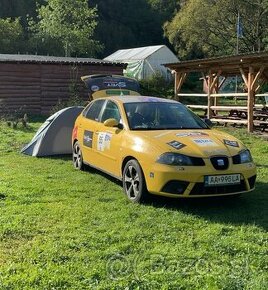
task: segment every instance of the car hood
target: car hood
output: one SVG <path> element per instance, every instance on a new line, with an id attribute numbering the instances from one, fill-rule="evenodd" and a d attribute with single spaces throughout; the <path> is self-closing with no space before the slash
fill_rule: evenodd
<path id="1" fill-rule="evenodd" d="M 156 147 L 157 147 L 163 152 L 174 152 L 192 156 L 200 157 L 204 157 L 204 158 L 216 155 L 220 155 L 233 156 L 243 149 L 245 149 L 243 143 L 236 138 L 226 133 L 217 130 L 211 129 L 199 130 L 193 129 L 195 130 L 169 130 L 145 131 L 137 132 L 137 134 L 144 139 L 146 139 Z"/>

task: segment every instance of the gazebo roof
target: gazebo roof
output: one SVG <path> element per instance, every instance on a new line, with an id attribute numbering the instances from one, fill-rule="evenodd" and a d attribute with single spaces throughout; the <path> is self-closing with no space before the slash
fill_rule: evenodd
<path id="1" fill-rule="evenodd" d="M 263 52 L 261 53 L 241 54 L 237 55 L 225 56 L 208 58 L 204 59 L 199 59 L 183 61 L 175 63 L 169 63 L 164 65 L 172 70 L 183 72 L 203 72 L 211 70 L 212 72 L 216 72 L 220 70 L 222 75 L 233 75 L 240 74 L 240 67 L 247 73 L 249 66 L 254 69 L 258 69 L 263 66 L 264 68 L 268 67 L 268 52 Z"/>

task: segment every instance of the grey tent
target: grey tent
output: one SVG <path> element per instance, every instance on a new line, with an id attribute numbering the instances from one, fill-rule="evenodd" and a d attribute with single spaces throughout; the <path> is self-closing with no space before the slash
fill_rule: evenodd
<path id="1" fill-rule="evenodd" d="M 68 107 L 57 112 L 51 116 L 44 122 L 35 135 L 29 144 L 24 147 L 21 152 L 28 155 L 42 157 L 40 156 L 45 156 L 65 154 L 72 154 L 72 149 L 71 138 L 74 125 L 76 119 L 83 109 L 83 107 Z"/>

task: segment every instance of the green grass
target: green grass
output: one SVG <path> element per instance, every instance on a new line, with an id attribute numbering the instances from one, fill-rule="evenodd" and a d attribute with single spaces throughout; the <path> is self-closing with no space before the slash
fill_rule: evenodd
<path id="1" fill-rule="evenodd" d="M 0 130 L 0 289 L 229 289 L 268 289 L 268 210 L 268 143 L 247 133 L 240 129 L 226 129 L 242 139 L 252 152 L 258 168 L 257 186 L 255 191 L 237 198 L 186 201 L 160 198 L 153 198 L 150 203 L 139 205 L 128 203 L 122 192 L 121 184 L 96 171 L 91 170 L 84 172 L 74 171 L 69 157 L 53 158 L 37 158 L 21 155 L 19 151 L 23 144 L 29 141 L 40 124 L 31 122 L 29 129 L 11 129 L 1 122 Z"/>

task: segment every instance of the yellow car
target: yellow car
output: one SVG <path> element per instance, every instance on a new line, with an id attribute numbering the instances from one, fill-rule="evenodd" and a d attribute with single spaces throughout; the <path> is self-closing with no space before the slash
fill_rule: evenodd
<path id="1" fill-rule="evenodd" d="M 230 135 L 210 128 L 207 124 L 180 102 L 160 98 L 141 96 L 116 96 L 107 98 L 102 98 L 92 101 L 83 111 L 76 121 L 74 126 L 72 139 L 73 149 L 73 164 L 76 169 L 83 169 L 85 164 L 98 169 L 122 181 L 124 191 L 130 201 L 139 202 L 147 197 L 148 193 L 172 197 L 185 197 L 183 198 L 234 195 L 253 190 L 255 185 L 256 171 L 250 152 L 241 141 Z"/>

